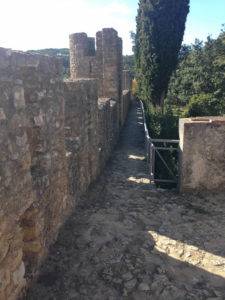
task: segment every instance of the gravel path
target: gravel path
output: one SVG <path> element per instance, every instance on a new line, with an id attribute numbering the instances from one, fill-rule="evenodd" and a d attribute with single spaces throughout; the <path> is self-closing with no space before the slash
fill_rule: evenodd
<path id="1" fill-rule="evenodd" d="M 126 124 L 117 147 L 99 180 L 81 200 L 61 231 L 56 242 L 51 248 L 48 256 L 41 267 L 39 276 L 34 282 L 27 294 L 26 300 L 118 300 L 122 299 L 133 300 L 167 300 L 200 299 L 206 300 L 225 299 L 225 199 L 224 195 L 215 194 L 195 195 L 181 195 L 174 192 L 155 188 L 149 184 L 146 167 L 144 159 L 142 117 L 139 108 L 134 104 L 131 110 Z"/>

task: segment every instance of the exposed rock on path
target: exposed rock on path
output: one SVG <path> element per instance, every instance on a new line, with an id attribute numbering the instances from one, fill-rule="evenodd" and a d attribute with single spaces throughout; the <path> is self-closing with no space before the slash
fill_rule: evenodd
<path id="1" fill-rule="evenodd" d="M 225 222 L 224 195 L 212 195 L 191 196 L 179 195 L 174 192 L 156 189 L 149 183 L 144 155 L 144 146 L 141 111 L 133 105 L 119 143 L 99 180 L 81 200 L 61 231 L 55 244 L 51 247 L 49 255 L 41 267 L 40 274 L 33 284 L 27 295 L 26 300 L 116 300 L 124 299 L 133 300 L 167 300 L 200 299 L 204 300 L 225 299 Z"/>

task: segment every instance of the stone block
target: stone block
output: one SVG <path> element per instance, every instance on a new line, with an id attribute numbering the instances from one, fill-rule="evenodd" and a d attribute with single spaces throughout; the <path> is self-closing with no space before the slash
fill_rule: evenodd
<path id="1" fill-rule="evenodd" d="M 4 111 L 1 107 L 0 110 L 0 121 L 5 120 L 6 120 L 6 116 Z"/>
<path id="2" fill-rule="evenodd" d="M 24 281 L 25 269 L 24 262 L 22 261 L 20 265 L 13 273 L 13 281 L 16 286 L 20 285 L 22 281 L 23 282 Z"/>
<path id="3" fill-rule="evenodd" d="M 213 190 L 225 190 L 225 137 L 225 117 L 197 117 L 199 118 L 180 119 L 179 125 L 180 145 L 181 154 L 180 165 L 180 176 L 181 174 L 180 187 L 180 191 Z"/>
<path id="4" fill-rule="evenodd" d="M 14 105 L 16 109 L 25 108 L 25 104 L 24 89 L 22 86 L 16 86 L 13 88 L 14 98 Z"/>
<path id="5" fill-rule="evenodd" d="M 10 271 L 7 269 L 0 269 L 0 295 L 1 295 L 5 297 L 5 292 L 6 288 L 10 283 Z M 4 299 L 5 298 L 0 298 L 0 299 Z"/>
<path id="6" fill-rule="evenodd" d="M 0 243 L 0 265 L 2 261 L 3 261 L 7 254 L 9 249 L 9 241 L 6 240 L 5 237 L 1 238 Z"/>

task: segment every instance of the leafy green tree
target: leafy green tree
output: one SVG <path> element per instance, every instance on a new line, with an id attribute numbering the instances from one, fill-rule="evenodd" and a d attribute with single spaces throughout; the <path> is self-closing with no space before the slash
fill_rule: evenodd
<path id="1" fill-rule="evenodd" d="M 193 95 L 188 106 L 187 116 L 189 117 L 204 116 L 215 116 L 220 115 L 224 112 L 225 106 L 223 102 L 216 98 L 211 94 L 202 94 L 198 95 Z"/>
<path id="2" fill-rule="evenodd" d="M 134 55 L 127 55 L 123 56 L 123 69 L 125 70 L 129 70 L 132 77 L 133 79 L 135 76 L 135 70 Z"/>
<path id="3" fill-rule="evenodd" d="M 135 55 L 137 78 L 139 87 L 140 95 L 145 101 L 151 101 L 155 107 L 155 105 L 161 105 L 163 108 L 164 98 L 166 97 L 169 79 L 172 72 L 176 66 L 177 62 L 177 58 L 181 45 L 185 27 L 186 18 L 189 11 L 189 0 L 140 0 L 137 18 L 137 23 L 135 45 Z"/>
<path id="4" fill-rule="evenodd" d="M 179 63 L 176 69 L 173 73 L 170 80 L 166 102 L 167 104 L 180 107 L 187 106 L 188 112 L 188 116 L 217 115 L 225 114 L 225 32 L 222 30 L 218 38 L 214 39 L 208 37 L 206 42 L 204 43 L 196 39 L 194 46 L 193 44 L 189 49 L 184 56 L 182 47 L 179 57 Z"/>

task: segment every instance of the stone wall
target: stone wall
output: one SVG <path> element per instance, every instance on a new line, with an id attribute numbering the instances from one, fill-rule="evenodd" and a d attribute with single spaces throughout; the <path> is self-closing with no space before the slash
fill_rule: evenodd
<path id="1" fill-rule="evenodd" d="M 80 196 L 85 191 L 86 191 L 91 181 L 95 180 L 98 173 L 99 158 L 98 157 L 98 143 L 99 138 L 98 127 L 98 93 L 96 81 L 92 79 L 78 79 L 74 80 L 68 80 L 65 82 L 66 86 L 65 91 L 65 130 L 66 152 L 66 157 L 68 168 L 68 183 L 70 195 L 74 197 Z"/>
<path id="2" fill-rule="evenodd" d="M 66 207 L 67 193 L 67 181 L 64 138 L 64 85 L 61 76 L 62 72 L 61 63 L 58 59 L 15 52 L 1 48 L 0 53 L 0 105 L 1 117 L 0 136 L 1 140 L 0 157 L 0 178 L 1 182 L 0 203 L 1 207 L 0 230 L 0 278 L 1 282 L 0 289 L 0 299 L 13 299 L 18 292 L 25 283 L 24 276 L 31 278 L 39 263 L 40 259 L 45 253 L 60 225 Z"/>
<path id="3" fill-rule="evenodd" d="M 110 97 L 98 97 L 103 93 L 98 91 L 99 78 L 72 78 L 63 82 L 61 60 L 57 58 L 23 53 L 0 48 L 0 195 L 0 300 L 14 300 L 37 272 L 40 262 L 47 252 L 49 245 L 54 241 L 60 227 L 81 195 L 86 191 L 90 183 L 95 180 L 101 171 L 110 154 L 119 134 L 118 125 L 118 119 L 124 121 L 130 99 L 128 90 L 122 97 L 119 87 L 122 87 L 121 76 L 116 77 L 113 72 L 106 72 L 105 76 L 112 75 L 113 79 L 108 78 L 108 87 L 111 81 L 116 80 L 111 91 L 119 90 L 114 94 L 115 100 Z M 95 53 L 94 40 L 86 37 L 83 33 L 80 36 L 87 45 L 86 55 Z M 115 56 L 113 49 L 111 65 L 112 70 Z M 116 40 L 117 35 L 115 31 L 109 30 Z M 119 113 L 118 107 L 122 104 L 125 108 Z M 121 69 L 118 59 L 115 69 Z M 110 62 L 110 49 L 108 49 L 108 59 Z M 82 70 L 82 64 L 77 68 Z M 84 68 L 86 62 L 82 61 Z"/>
<path id="4" fill-rule="evenodd" d="M 195 191 L 210 190 L 225 191 L 225 118 L 219 117 L 199 117 L 201 118 L 180 119 L 179 130 L 180 139 L 181 159 L 180 176 L 181 174 L 180 187 L 180 191 Z"/>
<path id="5" fill-rule="evenodd" d="M 125 90 L 132 90 L 132 79 L 130 73 L 130 71 L 128 70 L 123 70 L 122 73 L 123 79 L 122 77 L 122 82 L 123 86 L 122 89 Z"/>

